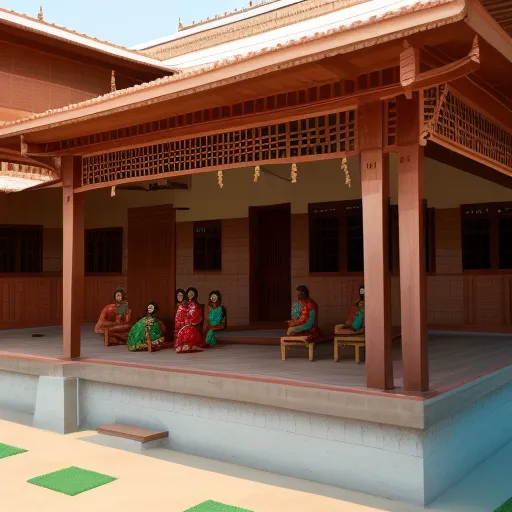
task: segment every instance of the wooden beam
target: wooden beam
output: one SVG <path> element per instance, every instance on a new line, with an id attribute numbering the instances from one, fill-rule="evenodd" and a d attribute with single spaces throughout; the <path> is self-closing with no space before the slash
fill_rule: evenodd
<path id="1" fill-rule="evenodd" d="M 364 268 L 365 288 L 365 333 L 369 349 L 366 356 L 366 379 L 368 388 L 389 389 L 394 388 L 392 352 L 390 279 L 388 261 L 388 221 L 389 199 L 389 164 L 388 155 L 383 153 L 383 104 L 378 101 L 362 106 L 359 112 L 359 142 L 361 150 L 360 158 L 363 214 Z"/>
<path id="2" fill-rule="evenodd" d="M 400 76 L 401 84 L 405 89 L 406 97 L 410 99 L 412 96 L 413 89 L 426 88 L 445 82 L 447 83 L 465 76 L 479 69 L 480 65 L 480 51 L 478 41 L 478 37 L 475 37 L 472 47 L 467 56 L 463 58 L 431 70 L 421 73 L 419 72 L 420 64 L 419 50 L 408 46 L 407 41 L 405 50 L 400 54 Z"/>
<path id="3" fill-rule="evenodd" d="M 512 189 L 512 176 L 499 172 L 494 169 L 472 159 L 451 150 L 432 141 L 428 141 L 424 153 L 425 157 L 455 168 L 507 188 Z"/>
<path id="4" fill-rule="evenodd" d="M 62 158 L 63 204 L 63 354 L 65 359 L 80 358 L 80 343 L 81 327 L 84 317 L 84 194 L 74 194 L 74 190 L 80 182 L 81 164 L 81 158 L 69 156 Z"/>
<path id="5" fill-rule="evenodd" d="M 412 99 L 408 100 L 402 96 L 397 99 L 398 190 L 400 273 L 402 352 L 404 371 L 404 387 L 405 391 L 426 392 L 429 388 L 426 277 L 425 260 L 424 213 L 423 203 L 424 193 L 424 148 L 418 144 L 419 119 L 418 97 L 416 93 Z"/>

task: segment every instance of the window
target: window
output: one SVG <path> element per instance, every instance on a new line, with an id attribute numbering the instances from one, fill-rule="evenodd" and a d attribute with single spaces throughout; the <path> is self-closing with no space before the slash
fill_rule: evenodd
<path id="1" fill-rule="evenodd" d="M 436 270 L 436 256 L 435 233 L 435 208 L 428 208 L 427 201 L 424 199 L 424 222 L 425 244 L 425 271 L 433 274 Z M 389 215 L 389 270 L 394 274 L 399 274 L 399 222 L 398 205 L 391 205 Z"/>
<path id="2" fill-rule="evenodd" d="M 203 221 L 194 223 L 194 271 L 218 271 L 222 270 L 222 222 L 220 221 Z"/>
<path id="3" fill-rule="evenodd" d="M 339 273 L 362 272 L 364 266 L 363 253 L 362 205 L 360 200 L 340 202 L 309 204 L 309 229 L 310 237 L 309 244 L 310 256 L 309 260 L 310 272 L 315 273 Z"/>
<path id="4" fill-rule="evenodd" d="M 461 222 L 463 266 L 464 270 L 502 270 L 512 269 L 512 203 L 492 203 L 484 204 L 461 205 Z"/>
<path id="5" fill-rule="evenodd" d="M 90 274 L 113 273 L 122 273 L 123 245 L 123 230 L 120 226 L 114 228 L 92 229 L 85 230 L 85 273 Z"/>
<path id="6" fill-rule="evenodd" d="M 43 252 L 43 230 L 42 226 L 0 226 L 0 273 L 33 273 L 42 272 Z"/>

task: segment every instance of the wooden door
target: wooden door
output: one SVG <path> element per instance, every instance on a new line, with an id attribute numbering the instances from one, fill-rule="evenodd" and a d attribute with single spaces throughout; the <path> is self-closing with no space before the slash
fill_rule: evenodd
<path id="1" fill-rule="evenodd" d="M 291 213 L 290 204 L 250 208 L 251 279 L 251 322 L 266 322 L 283 321 L 289 318 L 291 305 Z"/>
<path id="2" fill-rule="evenodd" d="M 127 274 L 127 290 L 129 303 L 132 310 L 133 320 L 137 320 L 144 315 L 148 303 L 152 301 L 157 303 L 159 310 L 159 316 L 169 328 L 172 323 L 174 315 L 175 269 L 175 211 L 172 205 L 128 209 L 128 251 Z"/>

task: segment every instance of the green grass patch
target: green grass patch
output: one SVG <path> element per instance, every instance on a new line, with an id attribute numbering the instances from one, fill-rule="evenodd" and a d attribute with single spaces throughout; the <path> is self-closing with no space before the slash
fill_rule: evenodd
<path id="1" fill-rule="evenodd" d="M 509 500 L 504 503 L 493 512 L 512 512 L 512 498 L 509 499 Z"/>
<path id="2" fill-rule="evenodd" d="M 251 512 L 251 511 L 237 507 L 224 504 L 210 500 L 209 500 L 200 504 L 189 509 L 184 512 Z"/>
<path id="3" fill-rule="evenodd" d="M 15 447 L 0 443 L 0 459 L 1 459 L 19 454 L 27 452 L 27 450 Z"/>
<path id="4" fill-rule="evenodd" d="M 88 491 L 116 480 L 116 478 L 76 467 L 71 467 L 36 477 L 27 481 L 29 483 L 68 495 L 73 496 Z"/>

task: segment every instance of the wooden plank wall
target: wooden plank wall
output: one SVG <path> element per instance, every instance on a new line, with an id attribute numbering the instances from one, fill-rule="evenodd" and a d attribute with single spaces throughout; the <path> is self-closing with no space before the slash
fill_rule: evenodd
<path id="1" fill-rule="evenodd" d="M 0 329 L 7 329 L 42 326 L 60 325 L 62 321 L 62 280 L 60 276 L 18 277 L 0 277 Z M 124 277 L 107 277 L 86 277 L 85 282 L 85 322 L 96 322 L 103 307 L 112 301 L 113 291 L 118 287 L 124 287 L 126 282 Z"/>
<path id="2" fill-rule="evenodd" d="M 438 274 L 427 276 L 428 320 L 430 327 L 459 329 L 512 332 L 512 274 L 463 274 L 461 261 L 460 214 L 458 209 L 436 210 L 436 265 Z M 193 223 L 177 223 L 176 284 L 181 287 L 195 286 L 199 290 L 202 302 L 206 300 L 209 291 L 219 288 L 229 312 L 230 326 L 249 325 L 249 254 L 248 219 L 223 220 L 223 271 L 213 273 L 195 273 L 193 269 Z M 62 281 L 58 274 L 34 276 L 0 276 L 0 329 L 17 328 L 60 324 L 62 307 Z M 297 284 L 306 284 L 320 307 L 320 321 L 326 327 L 344 320 L 352 301 L 356 298 L 359 285 L 363 282 L 363 277 L 322 277 L 309 275 L 308 224 L 307 215 L 292 215 L 292 296 Z M 118 287 L 126 288 L 126 278 L 122 276 L 86 277 L 85 304 L 85 322 L 95 322 L 102 308 L 112 300 L 112 293 Z M 391 276 L 392 322 L 394 326 L 400 325 L 400 307 L 399 276 Z"/>
<path id="3" fill-rule="evenodd" d="M 110 83 L 111 73 L 110 69 L 102 69 L 76 62 L 71 62 L 64 58 L 8 43 L 3 41 L 0 47 L 0 106 L 30 112 L 42 112 L 86 100 L 110 92 Z M 118 88 L 126 87 L 123 78 L 118 77 Z"/>

